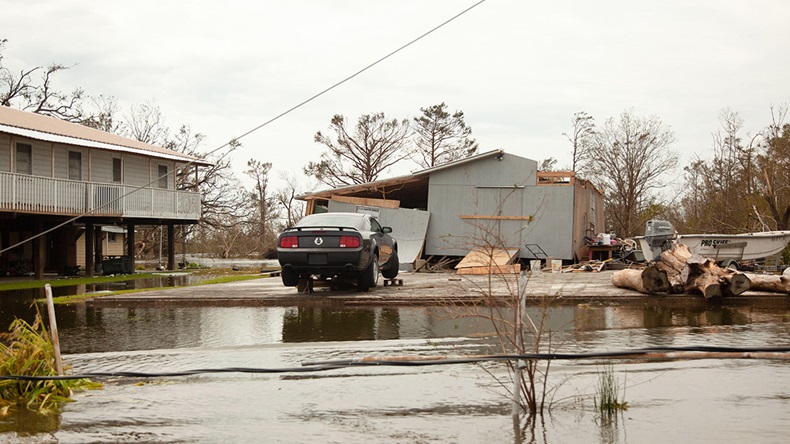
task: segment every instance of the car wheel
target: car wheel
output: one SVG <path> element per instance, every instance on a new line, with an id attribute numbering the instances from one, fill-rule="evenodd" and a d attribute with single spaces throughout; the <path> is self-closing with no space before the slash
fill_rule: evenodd
<path id="1" fill-rule="evenodd" d="M 374 253 L 368 266 L 360 274 L 357 281 L 357 289 L 364 292 L 368 291 L 372 288 L 375 288 L 377 284 L 379 271 L 378 266 L 378 255 Z"/>
<path id="2" fill-rule="evenodd" d="M 387 268 L 382 270 L 381 273 L 383 277 L 389 279 L 393 279 L 397 277 L 399 270 L 399 259 L 397 253 L 397 251 L 393 251 L 390 257 L 389 262 Z"/>
<path id="3" fill-rule="evenodd" d="M 296 273 L 293 269 L 287 268 L 283 268 L 281 271 L 281 275 L 282 281 L 284 286 L 290 287 L 297 286 L 299 279 L 298 273 Z"/>

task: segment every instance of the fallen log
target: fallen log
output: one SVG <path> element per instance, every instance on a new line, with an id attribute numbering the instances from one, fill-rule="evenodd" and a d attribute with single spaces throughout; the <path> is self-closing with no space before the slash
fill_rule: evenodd
<path id="1" fill-rule="evenodd" d="M 643 270 L 629 269 L 619 270 L 614 272 L 611 277 L 612 284 L 618 287 L 632 289 L 647 294 L 665 293 L 669 291 L 670 285 L 666 272 L 654 266 L 649 266 Z"/>
<path id="2" fill-rule="evenodd" d="M 663 293 L 667 292 L 676 294 L 685 293 L 700 293 L 707 299 L 717 298 L 741 294 L 750 288 L 751 280 L 744 274 L 728 268 L 722 268 L 714 261 L 692 253 L 682 244 L 675 244 L 672 248 L 661 253 L 657 261 L 643 270 L 621 270 L 614 273 L 611 280 L 614 285 L 623 288 L 629 288 L 647 294 Z"/>
<path id="3" fill-rule="evenodd" d="M 781 293 L 790 294 L 790 273 L 786 273 L 782 275 L 766 275 L 749 273 L 745 274 L 751 282 L 750 290 Z"/>

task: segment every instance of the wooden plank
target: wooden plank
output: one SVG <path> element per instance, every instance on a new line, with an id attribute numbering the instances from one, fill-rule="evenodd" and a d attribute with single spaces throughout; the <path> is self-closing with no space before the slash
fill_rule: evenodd
<path id="1" fill-rule="evenodd" d="M 504 265 L 482 266 L 466 267 L 458 269 L 456 273 L 459 275 L 476 275 L 499 274 L 518 274 L 521 270 L 521 265 L 517 262 L 516 264 Z"/>
<path id="2" fill-rule="evenodd" d="M 337 195 L 333 195 L 330 199 L 338 202 L 359 205 L 371 206 L 383 208 L 388 208 L 395 209 L 400 207 L 400 200 L 395 200 L 379 199 Z"/>
<path id="3" fill-rule="evenodd" d="M 461 215 L 460 218 L 463 219 L 493 220 L 521 220 L 530 221 L 534 220 L 534 215 L 522 216 L 509 216 L 487 215 Z"/>
<path id="4" fill-rule="evenodd" d="M 493 265 L 503 265 L 511 264 L 519 252 L 518 248 L 509 249 L 487 248 L 476 248 L 471 251 L 454 267 L 457 269 L 472 267 L 489 267 Z"/>

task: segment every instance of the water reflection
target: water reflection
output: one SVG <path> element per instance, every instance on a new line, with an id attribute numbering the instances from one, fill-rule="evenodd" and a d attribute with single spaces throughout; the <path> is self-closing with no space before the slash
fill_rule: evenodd
<path id="1" fill-rule="evenodd" d="M 568 405 L 514 428 L 507 389 L 497 382 L 509 378 L 504 364 L 421 367 L 361 367 L 314 374 L 263 375 L 209 374 L 198 377 L 145 381 L 111 380 L 103 391 L 81 395 L 58 415 L 37 421 L 14 415 L 0 419 L 0 442 L 28 432 L 40 440 L 67 442 L 110 442 L 126 440 L 197 442 L 241 442 L 263 436 L 274 442 L 510 442 L 549 443 L 702 441 L 741 442 L 749 440 L 779 442 L 790 432 L 785 385 L 790 369 L 783 361 L 708 361 L 617 362 L 617 375 L 626 368 L 628 412 L 612 421 L 602 421 L 588 406 L 598 378 L 596 362 L 552 362 L 550 383 L 558 385 L 557 399 L 568 399 Z M 58 308 L 58 320 L 67 361 L 78 369 L 101 371 L 123 370 L 162 371 L 201 368 L 298 366 L 300 362 L 366 356 L 484 353 L 492 344 L 493 329 L 484 308 L 477 312 L 443 307 L 357 307 L 346 310 L 323 307 L 102 307 L 79 304 Z M 744 307 L 711 307 L 708 311 L 627 306 L 570 306 L 553 308 L 545 323 L 564 340 L 562 351 L 612 350 L 656 344 L 745 346 L 790 344 L 790 328 L 785 310 Z"/>

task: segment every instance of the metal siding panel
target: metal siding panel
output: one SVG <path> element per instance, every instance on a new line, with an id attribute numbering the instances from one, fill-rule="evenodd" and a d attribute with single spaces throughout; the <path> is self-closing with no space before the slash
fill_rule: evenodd
<path id="1" fill-rule="evenodd" d="M 55 163 L 54 168 L 54 177 L 60 179 L 68 179 L 68 147 L 63 145 L 56 144 L 54 152 L 54 159 Z M 87 179 L 87 176 L 82 176 L 86 179 Z"/>
<path id="2" fill-rule="evenodd" d="M 52 177 L 52 168 L 51 145 L 47 143 L 35 141 L 23 142 L 32 144 L 32 176 Z"/>
<path id="3" fill-rule="evenodd" d="M 501 161 L 493 157 L 432 173 L 430 177 L 428 207 L 431 216 L 426 243 L 426 255 L 441 255 L 464 256 L 475 246 L 481 243 L 479 231 L 492 223 L 499 229 L 509 230 L 505 237 L 507 242 L 519 242 L 522 237 L 522 228 L 525 223 L 521 221 L 509 221 L 503 225 L 498 222 L 488 221 L 483 228 L 479 220 L 463 220 L 460 215 L 482 214 L 525 215 L 523 199 L 518 199 L 518 194 L 525 196 L 531 193 L 536 187 L 537 162 L 505 153 Z M 495 189 L 488 189 L 479 187 L 504 187 Z M 525 186 L 520 190 L 513 186 Z M 498 207 L 503 203 L 500 214 Z"/>
<path id="4" fill-rule="evenodd" d="M 474 195 L 476 188 L 472 185 L 459 185 L 433 184 L 433 175 L 429 184 L 429 194 L 428 211 L 432 214 L 427 234 L 426 245 L 426 253 L 430 255 L 443 255 L 462 256 L 467 254 L 473 246 L 474 226 L 459 217 L 464 214 L 474 214 L 476 207 Z"/>
<path id="5" fill-rule="evenodd" d="M 149 178 L 148 159 L 141 156 L 136 156 L 128 155 L 124 157 L 123 167 L 124 169 L 124 185 L 141 186 L 148 184 L 150 180 Z"/>
<path id="6" fill-rule="evenodd" d="M 393 230 L 392 235 L 398 243 L 399 253 L 399 262 L 403 264 L 411 264 L 417 259 L 422 248 L 430 218 L 430 213 L 426 211 L 402 208 L 393 209 L 389 208 L 381 208 L 377 219 L 382 226 L 390 226 Z M 329 200 L 328 212 L 356 212 L 356 204 L 343 203 Z"/>
<path id="7" fill-rule="evenodd" d="M 541 186 L 532 188 L 533 192 L 525 196 L 524 207 L 525 215 L 534 215 L 534 220 L 528 224 L 524 230 L 522 239 L 524 244 L 538 244 L 546 253 L 550 257 L 569 260 L 573 258 L 572 245 L 573 223 L 573 188 L 566 186 Z M 527 257 L 523 251 L 521 257 Z"/>
<path id="8" fill-rule="evenodd" d="M 10 148 L 11 140 L 10 135 L 3 133 L 0 136 L 0 171 L 5 172 L 11 172 L 10 165 Z"/>
<path id="9" fill-rule="evenodd" d="M 112 153 L 107 151 L 92 150 L 91 157 L 91 173 L 90 177 L 92 182 L 108 183 L 112 183 L 112 174 L 113 170 L 112 163 Z"/>

